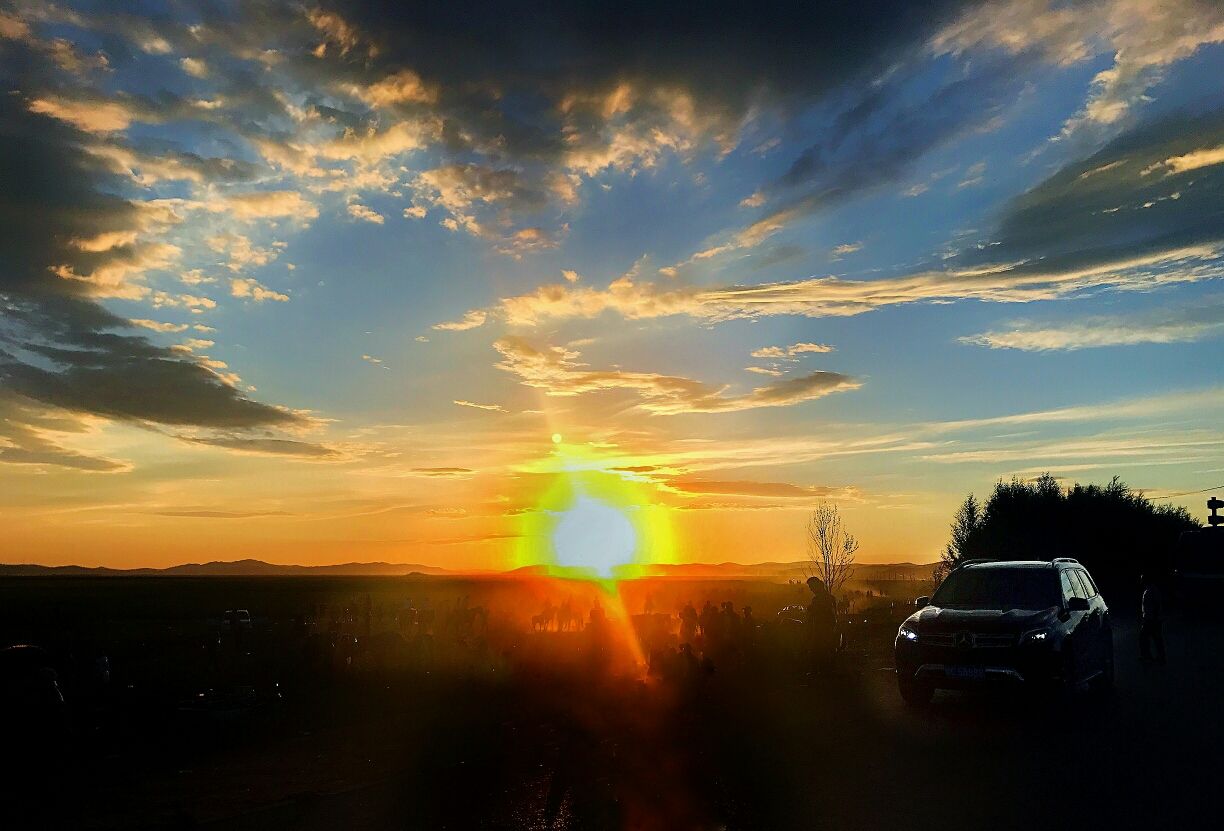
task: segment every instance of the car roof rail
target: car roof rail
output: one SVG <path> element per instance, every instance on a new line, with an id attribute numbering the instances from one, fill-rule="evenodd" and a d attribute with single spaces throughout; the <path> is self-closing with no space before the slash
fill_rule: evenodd
<path id="1" fill-rule="evenodd" d="M 1079 564 L 1079 562 L 1076 558 L 1066 557 L 1058 557 L 1051 560 L 1052 563 L 1066 563 Z"/>
<path id="2" fill-rule="evenodd" d="M 962 561 L 957 564 L 954 570 L 967 566 L 985 563 L 997 562 L 995 560 L 988 558 L 979 558 L 975 559 L 971 559 Z"/>

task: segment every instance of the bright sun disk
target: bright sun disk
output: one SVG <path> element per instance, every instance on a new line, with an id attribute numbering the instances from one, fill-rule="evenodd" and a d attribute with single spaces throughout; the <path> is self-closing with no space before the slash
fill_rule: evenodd
<path id="1" fill-rule="evenodd" d="M 637 543 L 636 534 L 632 523 L 624 513 L 605 502 L 585 496 L 578 496 L 572 506 L 563 513 L 553 532 L 552 540 L 558 566 L 592 570 L 601 577 L 610 578 L 615 568 L 632 562 Z"/>

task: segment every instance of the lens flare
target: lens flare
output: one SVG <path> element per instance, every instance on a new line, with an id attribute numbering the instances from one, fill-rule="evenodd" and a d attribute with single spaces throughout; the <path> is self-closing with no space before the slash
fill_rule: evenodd
<path id="1" fill-rule="evenodd" d="M 674 544 L 668 508 L 658 502 L 655 485 L 626 468 L 623 456 L 610 459 L 588 445 L 571 445 L 561 442 L 545 457 L 525 467 L 522 471 L 539 477 L 544 484 L 533 508 L 520 514 L 515 567 L 542 567 L 549 575 L 598 581 L 609 588 L 615 581 L 643 576 L 650 564 L 674 562 Z"/>
<path id="2" fill-rule="evenodd" d="M 567 568 L 589 568 L 602 578 L 612 578 L 614 568 L 630 563 L 637 545 L 636 535 L 632 525 L 624 513 L 603 502 L 580 495 L 573 506 L 563 513 L 553 532 L 552 539 L 558 565 Z"/>

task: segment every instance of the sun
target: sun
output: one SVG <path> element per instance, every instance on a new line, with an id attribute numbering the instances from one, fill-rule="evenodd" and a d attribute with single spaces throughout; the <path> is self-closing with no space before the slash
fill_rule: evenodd
<path id="1" fill-rule="evenodd" d="M 551 452 L 521 468 L 541 487 L 531 499 L 532 506 L 519 512 L 512 565 L 517 568 L 543 568 L 551 576 L 592 580 L 610 587 L 618 581 L 646 575 L 653 564 L 675 562 L 675 549 L 669 509 L 661 502 L 656 485 L 632 470 L 634 459 L 605 455 L 606 450 L 589 445 L 567 444 L 556 434 Z"/>
<path id="2" fill-rule="evenodd" d="M 632 523 L 624 512 L 602 501 L 585 496 L 579 496 L 571 508 L 563 512 L 552 534 L 552 542 L 557 565 L 563 568 L 574 568 L 592 571 L 601 578 L 611 579 L 616 568 L 632 563 L 637 544 L 637 535 Z"/>

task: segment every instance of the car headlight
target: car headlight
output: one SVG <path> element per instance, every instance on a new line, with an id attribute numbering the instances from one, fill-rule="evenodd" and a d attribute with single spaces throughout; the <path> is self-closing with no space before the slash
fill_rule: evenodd
<path id="1" fill-rule="evenodd" d="M 1021 638 L 1021 643 L 1032 644 L 1041 644 L 1047 642 L 1050 638 L 1050 633 L 1045 629 L 1036 629 L 1025 633 Z"/>
<path id="2" fill-rule="evenodd" d="M 913 642 L 918 640 L 918 633 L 912 629 L 906 626 L 901 626 L 898 632 L 899 639 L 901 639 Z"/>

